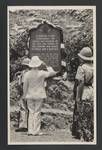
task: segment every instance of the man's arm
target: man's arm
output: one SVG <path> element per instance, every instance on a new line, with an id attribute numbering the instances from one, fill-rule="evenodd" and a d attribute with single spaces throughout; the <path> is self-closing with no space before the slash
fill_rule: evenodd
<path id="1" fill-rule="evenodd" d="M 75 78 L 74 88 L 73 89 L 74 99 L 76 99 L 77 89 L 78 84 L 78 80 L 76 79 Z"/>
<path id="2" fill-rule="evenodd" d="M 77 88 L 76 97 L 76 101 L 80 101 L 82 97 L 83 90 L 84 84 L 84 71 L 82 67 L 83 66 L 79 66 L 77 72 L 75 79 L 77 80 Z"/>
<path id="3" fill-rule="evenodd" d="M 47 67 L 46 78 L 48 77 L 52 77 L 52 76 L 56 75 L 57 72 L 52 69 L 54 68 L 50 67 Z"/>
<path id="4" fill-rule="evenodd" d="M 24 79 L 23 88 L 23 98 L 25 98 L 27 93 L 28 87 L 28 80 L 25 75 Z"/>
<path id="5" fill-rule="evenodd" d="M 79 82 L 78 80 L 77 92 L 76 97 L 76 101 L 80 101 L 81 100 L 83 91 L 84 83 L 85 82 L 81 81 Z"/>

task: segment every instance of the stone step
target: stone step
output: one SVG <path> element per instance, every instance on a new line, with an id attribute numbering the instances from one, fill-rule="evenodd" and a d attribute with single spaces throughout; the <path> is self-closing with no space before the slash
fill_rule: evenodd
<path id="1" fill-rule="evenodd" d="M 68 116 L 66 115 L 72 115 L 73 113 L 73 112 L 69 110 L 65 111 L 63 110 L 50 108 L 49 109 L 43 108 L 41 110 L 42 113 L 53 114 L 60 114 Z M 10 112 L 12 113 L 16 111 L 17 112 L 19 112 L 19 108 L 20 109 L 17 105 L 17 107 L 13 106 L 10 108 Z"/>
<path id="2" fill-rule="evenodd" d="M 56 114 L 68 115 L 72 115 L 74 113 L 70 111 L 71 110 L 66 111 L 58 109 L 50 109 L 52 108 L 48 109 L 42 108 L 41 112 L 43 113 Z"/>

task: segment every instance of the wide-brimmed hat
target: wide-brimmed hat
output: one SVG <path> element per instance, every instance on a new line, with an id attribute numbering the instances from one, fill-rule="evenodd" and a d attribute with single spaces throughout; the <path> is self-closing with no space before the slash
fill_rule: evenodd
<path id="1" fill-rule="evenodd" d="M 79 54 L 78 52 L 78 56 L 82 59 L 86 61 L 92 61 L 93 60 L 93 56 L 92 51 L 89 47 L 84 47 L 80 52 Z"/>
<path id="2" fill-rule="evenodd" d="M 24 58 L 22 61 L 22 65 L 30 66 L 29 65 L 30 59 L 28 58 Z"/>
<path id="3" fill-rule="evenodd" d="M 40 60 L 38 56 L 34 56 L 30 59 L 32 60 L 29 62 L 29 67 L 34 68 L 41 66 L 41 64 L 45 63 L 41 60 Z"/>

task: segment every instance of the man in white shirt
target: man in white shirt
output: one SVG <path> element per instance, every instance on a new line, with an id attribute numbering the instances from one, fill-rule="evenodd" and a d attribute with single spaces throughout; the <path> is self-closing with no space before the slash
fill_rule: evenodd
<path id="1" fill-rule="evenodd" d="M 47 67 L 47 71 L 41 70 L 39 70 L 39 68 L 44 62 L 40 60 L 38 56 L 33 56 L 31 59 L 30 64 L 29 62 L 29 67 L 32 68 L 29 72 L 26 73 L 24 77 L 23 94 L 24 99 L 27 100 L 27 106 L 29 111 L 28 124 L 28 135 L 41 135 L 42 133 L 40 132 L 41 120 L 41 116 L 40 116 L 42 104 L 43 103 L 43 99 L 46 98 L 46 94 L 44 82 L 46 78 L 56 75 L 57 71 L 56 73 L 52 68 L 53 67 Z"/>

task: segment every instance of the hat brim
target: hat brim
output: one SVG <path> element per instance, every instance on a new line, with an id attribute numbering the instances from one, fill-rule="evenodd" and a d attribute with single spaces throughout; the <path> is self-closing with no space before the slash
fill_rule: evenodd
<path id="1" fill-rule="evenodd" d="M 38 63 L 40 64 L 35 64 L 29 63 L 29 67 L 31 68 L 35 68 L 40 67 L 43 62 Z"/>
<path id="2" fill-rule="evenodd" d="M 22 65 L 27 66 L 29 66 L 29 64 L 23 63 L 22 64 Z"/>
<path id="3" fill-rule="evenodd" d="M 78 52 L 78 56 L 82 59 L 86 61 L 93 61 L 93 57 L 87 57 L 83 56 L 79 53 Z"/>

